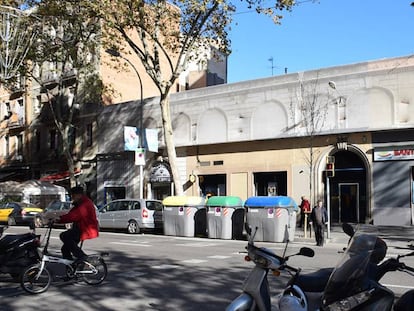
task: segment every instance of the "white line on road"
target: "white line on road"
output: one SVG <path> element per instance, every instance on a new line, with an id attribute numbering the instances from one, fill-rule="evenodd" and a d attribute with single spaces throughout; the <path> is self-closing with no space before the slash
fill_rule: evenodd
<path id="1" fill-rule="evenodd" d="M 207 256 L 207 258 L 212 259 L 224 259 L 231 258 L 231 256 L 218 255 L 215 255 L 211 256 Z"/>
<path id="2" fill-rule="evenodd" d="M 198 264 L 203 263 L 209 261 L 207 260 L 195 259 L 191 259 L 189 260 L 185 260 L 181 261 L 182 263 L 191 264 Z"/>
<path id="3" fill-rule="evenodd" d="M 412 286 L 397 285 L 389 284 L 382 284 L 383 286 L 388 287 L 400 288 L 407 289 L 414 289 L 414 287 Z"/>
<path id="4" fill-rule="evenodd" d="M 184 243 L 176 244 L 174 245 L 179 246 L 196 247 L 200 247 L 198 248 L 204 247 L 208 247 L 217 246 L 217 244 L 209 243 L 202 243 L 196 242 L 198 243 Z"/>
<path id="5" fill-rule="evenodd" d="M 124 245 L 131 246 L 137 246 L 146 247 L 150 247 L 153 245 L 147 244 L 136 243 L 120 242 L 110 242 L 110 244 Z"/>
<path id="6" fill-rule="evenodd" d="M 176 265 L 162 264 L 164 265 L 152 266 L 153 269 L 161 270 L 172 269 L 177 269 L 182 267 L 178 265 Z"/>

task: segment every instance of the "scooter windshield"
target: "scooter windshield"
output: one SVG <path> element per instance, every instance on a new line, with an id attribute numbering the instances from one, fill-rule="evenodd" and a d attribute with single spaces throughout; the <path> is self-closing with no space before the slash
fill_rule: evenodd
<path id="1" fill-rule="evenodd" d="M 362 291 L 366 288 L 369 274 L 369 268 L 371 256 L 374 250 L 377 238 L 377 234 L 356 233 L 352 239 L 342 258 L 337 265 L 331 275 L 325 288 L 323 302 L 325 306 L 337 301 L 353 295 Z"/>

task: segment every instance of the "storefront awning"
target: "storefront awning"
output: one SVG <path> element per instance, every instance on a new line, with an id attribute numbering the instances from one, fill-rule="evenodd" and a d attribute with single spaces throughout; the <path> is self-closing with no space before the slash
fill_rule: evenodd
<path id="1" fill-rule="evenodd" d="M 44 176 L 39 179 L 41 181 L 55 182 L 65 180 L 70 178 L 70 172 L 68 171 L 63 171 L 65 172 L 61 172 L 49 175 Z M 74 175 L 77 176 L 78 176 L 82 173 L 81 169 L 75 169 Z"/>

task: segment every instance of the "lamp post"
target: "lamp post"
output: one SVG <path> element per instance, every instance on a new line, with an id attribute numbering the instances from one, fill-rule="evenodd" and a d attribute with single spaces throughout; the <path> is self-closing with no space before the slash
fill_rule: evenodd
<path id="1" fill-rule="evenodd" d="M 140 85 L 140 108 L 139 131 L 139 146 L 138 146 L 141 150 L 144 146 L 143 145 L 143 104 L 143 86 L 141 77 L 138 71 L 133 63 L 127 58 L 122 55 L 119 51 L 112 49 L 107 49 L 106 52 L 107 53 L 114 57 L 118 57 L 123 59 L 124 60 L 132 67 L 136 74 L 138 78 Z M 139 165 L 139 198 L 143 199 L 143 166 L 144 166 L 141 162 Z"/>

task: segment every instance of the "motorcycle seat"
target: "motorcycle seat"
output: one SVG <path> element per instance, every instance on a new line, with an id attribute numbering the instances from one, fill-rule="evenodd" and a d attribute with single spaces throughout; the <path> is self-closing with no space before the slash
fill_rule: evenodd
<path id="1" fill-rule="evenodd" d="M 28 233 L 24 234 L 10 235 L 7 235 L 3 236 L 0 240 L 0 252 L 3 251 L 7 250 L 12 245 L 21 241 L 23 241 L 29 238 L 32 238 L 32 234 Z"/>
<path id="2" fill-rule="evenodd" d="M 332 272 L 334 268 L 324 268 L 314 272 L 306 274 L 299 274 L 295 281 L 295 285 L 299 286 L 303 291 L 308 292 L 323 292 L 325 287 Z"/>

